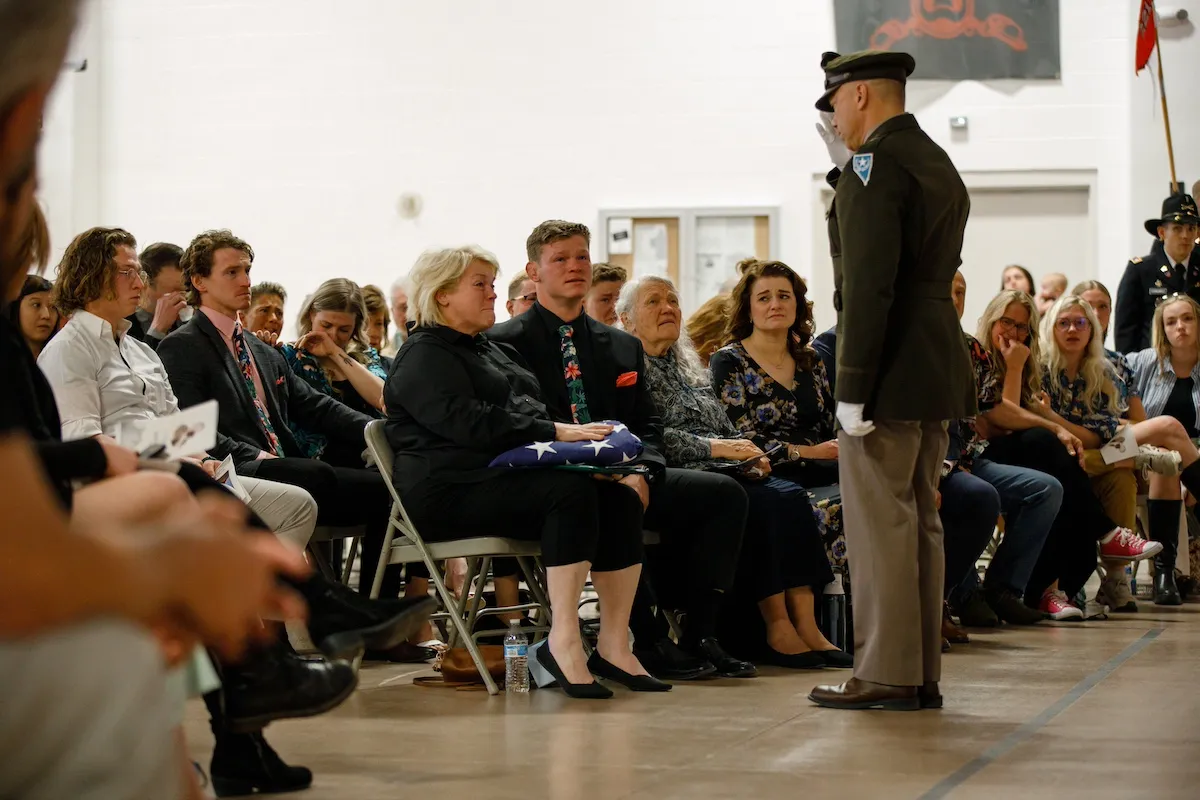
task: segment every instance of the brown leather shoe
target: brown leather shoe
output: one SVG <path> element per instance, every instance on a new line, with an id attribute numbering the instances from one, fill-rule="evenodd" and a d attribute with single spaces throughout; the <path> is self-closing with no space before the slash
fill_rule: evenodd
<path id="1" fill-rule="evenodd" d="M 944 701 L 937 682 L 926 682 L 923 686 L 919 687 L 917 693 L 918 698 L 921 709 L 943 709 Z"/>
<path id="2" fill-rule="evenodd" d="M 870 709 L 904 711 L 919 710 L 921 706 L 917 694 L 917 686 L 891 686 L 863 681 L 855 677 L 840 685 L 825 685 L 814 687 L 808 698 L 817 705 L 827 708 L 850 710 L 863 710 Z"/>
<path id="3" fill-rule="evenodd" d="M 948 642 L 952 644 L 970 644 L 970 639 L 966 631 L 960 626 L 954 622 L 950 614 L 948 605 L 944 604 L 941 631 L 942 637 Z"/>

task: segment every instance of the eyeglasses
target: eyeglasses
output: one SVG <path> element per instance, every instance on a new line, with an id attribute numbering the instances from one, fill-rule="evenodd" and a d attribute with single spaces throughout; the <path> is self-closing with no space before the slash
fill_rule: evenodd
<path id="1" fill-rule="evenodd" d="M 520 295 L 515 299 L 530 302 L 537 301 L 537 296 L 536 292 L 532 292 L 524 295 Z"/>
<path id="2" fill-rule="evenodd" d="M 1091 322 L 1086 317 L 1075 317 L 1073 318 L 1061 318 L 1056 321 L 1055 326 L 1060 332 L 1068 332 L 1072 330 L 1087 331 L 1091 328 Z"/>
<path id="3" fill-rule="evenodd" d="M 142 270 L 134 268 L 129 268 L 117 271 L 117 276 L 131 282 L 136 278 L 142 283 L 146 282 L 147 276 Z"/>
<path id="4" fill-rule="evenodd" d="M 1019 323 L 1012 319 L 1007 317 L 1001 317 L 998 321 L 1001 325 L 1022 335 L 1028 335 L 1030 331 L 1029 325 L 1024 323 Z"/>

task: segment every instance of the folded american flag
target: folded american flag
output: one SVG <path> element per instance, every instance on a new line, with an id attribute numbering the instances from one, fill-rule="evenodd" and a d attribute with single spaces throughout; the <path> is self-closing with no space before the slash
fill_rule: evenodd
<path id="1" fill-rule="evenodd" d="M 643 446 L 640 439 L 624 425 L 613 421 L 605 421 L 600 424 L 614 425 L 613 431 L 602 440 L 581 442 L 534 442 L 503 453 L 493 459 L 489 467 L 549 467 L 565 465 L 609 466 L 632 463 L 642 454 Z"/>

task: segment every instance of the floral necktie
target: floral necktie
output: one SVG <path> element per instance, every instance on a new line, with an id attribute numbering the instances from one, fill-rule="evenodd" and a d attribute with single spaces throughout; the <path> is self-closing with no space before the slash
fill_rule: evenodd
<path id="1" fill-rule="evenodd" d="M 282 458 L 283 452 L 263 400 L 259 397 L 253 377 L 251 358 L 240 321 L 234 325 L 232 341 L 244 382 L 257 413 L 260 425 L 264 431 L 270 447 L 269 453 Z"/>
<path id="2" fill-rule="evenodd" d="M 562 325 L 559 329 L 565 381 L 568 391 L 573 421 L 578 424 L 590 423 L 592 419 L 589 411 L 577 353 L 573 339 L 573 327 L 569 325 Z"/>

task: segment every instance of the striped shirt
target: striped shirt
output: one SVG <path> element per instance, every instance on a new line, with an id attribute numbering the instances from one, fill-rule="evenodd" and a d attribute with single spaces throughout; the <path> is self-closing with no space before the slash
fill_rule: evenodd
<path id="1" fill-rule="evenodd" d="M 1126 356 L 1134 374 L 1134 379 L 1149 419 L 1161 415 L 1178 377 L 1169 359 L 1161 364 L 1155 349 L 1149 348 Z M 1190 376 L 1193 380 L 1192 396 L 1194 405 L 1197 409 L 1197 418 L 1194 422 L 1194 427 L 1200 428 L 1200 361 L 1192 369 Z"/>

